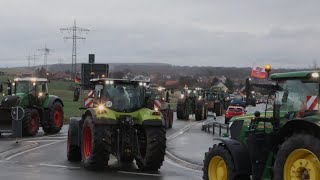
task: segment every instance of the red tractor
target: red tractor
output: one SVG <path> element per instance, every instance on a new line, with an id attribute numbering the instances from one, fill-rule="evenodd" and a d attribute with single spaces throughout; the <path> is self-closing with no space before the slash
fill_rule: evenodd
<path id="1" fill-rule="evenodd" d="M 146 92 L 148 97 L 148 101 L 147 102 L 148 108 L 152 109 L 156 111 L 160 111 L 163 124 L 166 129 L 172 128 L 173 122 L 173 114 L 174 112 L 170 105 L 169 90 L 163 87 L 157 85 L 151 84 L 149 90 Z M 170 92 L 173 94 L 173 91 Z"/>

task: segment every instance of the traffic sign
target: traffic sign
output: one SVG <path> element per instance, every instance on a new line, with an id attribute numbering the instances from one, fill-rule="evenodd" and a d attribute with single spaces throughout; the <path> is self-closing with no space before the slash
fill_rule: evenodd
<path id="1" fill-rule="evenodd" d="M 24 115 L 24 109 L 21 107 L 13 107 L 11 113 L 12 120 L 13 119 L 17 121 L 19 121 L 23 119 Z"/>

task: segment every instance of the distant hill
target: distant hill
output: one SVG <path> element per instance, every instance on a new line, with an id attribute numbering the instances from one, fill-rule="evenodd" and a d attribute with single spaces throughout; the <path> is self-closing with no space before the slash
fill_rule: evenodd
<path id="1" fill-rule="evenodd" d="M 238 79 L 244 79 L 250 76 L 251 71 L 251 67 L 243 67 L 239 68 L 235 67 L 214 67 L 206 66 L 200 67 L 180 66 L 176 66 L 164 63 L 110 63 L 110 72 L 120 72 L 127 73 L 129 72 L 135 74 L 149 76 L 157 74 L 164 75 L 169 75 L 173 78 L 177 78 L 182 76 L 199 77 L 218 77 L 223 76 L 237 80 Z M 7 73 L 13 74 L 22 73 L 30 73 L 35 71 L 37 69 L 42 67 L 38 66 L 34 68 L 23 67 L 9 68 L 1 68 L 0 71 Z M 67 71 L 71 69 L 71 64 L 51 64 L 53 65 L 48 65 L 49 71 L 54 72 L 63 72 Z M 298 69 L 273 69 L 271 73 L 282 72 L 296 71 Z M 80 65 L 78 64 L 77 70 L 80 71 Z"/>

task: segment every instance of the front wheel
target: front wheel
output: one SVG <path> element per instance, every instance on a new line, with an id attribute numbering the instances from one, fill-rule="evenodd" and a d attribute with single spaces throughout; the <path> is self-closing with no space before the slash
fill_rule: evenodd
<path id="1" fill-rule="evenodd" d="M 223 146 L 217 145 L 215 145 L 211 148 L 209 148 L 209 151 L 205 153 L 205 156 L 203 170 L 203 179 L 206 180 L 239 180 L 250 179 L 249 176 L 243 176 L 239 177 L 238 175 L 236 178 L 236 173 L 235 166 L 231 153 Z"/>
<path id="2" fill-rule="evenodd" d="M 305 179 L 316 180 L 320 179 L 320 139 L 314 136 L 307 134 L 295 134 L 287 139 L 280 147 L 278 152 L 276 158 L 273 170 L 274 172 L 274 180 L 282 180 Z"/>
<path id="3" fill-rule="evenodd" d="M 146 171 L 157 171 L 162 165 L 164 160 L 166 148 L 166 132 L 164 128 L 162 127 L 144 127 L 139 134 L 140 134 L 139 141 L 140 147 L 141 159 L 136 159 L 136 162 L 139 169 Z"/>
<path id="4" fill-rule="evenodd" d="M 108 162 L 110 153 L 111 153 L 111 129 L 107 126 L 101 125 L 97 125 L 92 122 L 92 118 L 89 116 L 85 118 L 83 125 L 82 132 L 81 145 L 82 163 L 85 168 L 92 170 L 100 170 L 104 169 L 105 165 Z"/>
<path id="5" fill-rule="evenodd" d="M 40 116 L 39 115 L 38 111 L 35 109 L 26 109 L 25 111 L 25 115 L 23 119 L 22 130 L 23 135 L 26 136 L 35 136 L 37 133 L 39 129 Z"/>
<path id="6" fill-rule="evenodd" d="M 61 129 L 63 125 L 64 114 L 62 104 L 59 102 L 55 102 L 52 106 L 50 110 L 48 123 L 48 127 L 43 127 L 43 130 L 47 133 L 56 133 L 60 132 Z"/>

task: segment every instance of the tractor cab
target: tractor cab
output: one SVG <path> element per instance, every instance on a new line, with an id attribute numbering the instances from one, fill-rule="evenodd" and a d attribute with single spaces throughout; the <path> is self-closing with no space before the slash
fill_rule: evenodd
<path id="1" fill-rule="evenodd" d="M 146 93 L 147 95 L 147 107 L 150 109 L 160 111 L 164 127 L 167 129 L 172 127 L 173 123 L 173 112 L 174 112 L 170 104 L 170 97 L 169 90 L 165 88 L 154 84 L 150 84 L 150 86 L 147 91 Z M 175 93 L 174 92 L 171 88 L 171 94 Z"/>
<path id="2" fill-rule="evenodd" d="M 98 79 L 92 79 L 91 82 L 93 86 L 94 96 L 94 106 L 100 108 L 106 107 L 112 110 L 119 112 L 133 112 L 145 107 L 146 107 L 146 88 L 149 82 L 139 81 L 131 81 L 127 79 L 118 79 L 100 78 Z"/>
<path id="3" fill-rule="evenodd" d="M 187 98 L 197 98 L 201 99 L 205 97 L 204 90 L 201 88 L 189 88 L 186 86 L 181 90 L 181 94 L 180 98 L 182 99 Z"/>
<path id="4" fill-rule="evenodd" d="M 13 91 L 13 95 L 17 96 L 23 99 L 24 96 L 28 100 L 24 100 L 27 106 L 36 105 L 42 105 L 44 102 L 45 97 L 48 95 L 48 83 L 47 79 L 43 78 L 32 78 L 28 77 L 30 78 L 16 78 L 12 84 Z"/>

